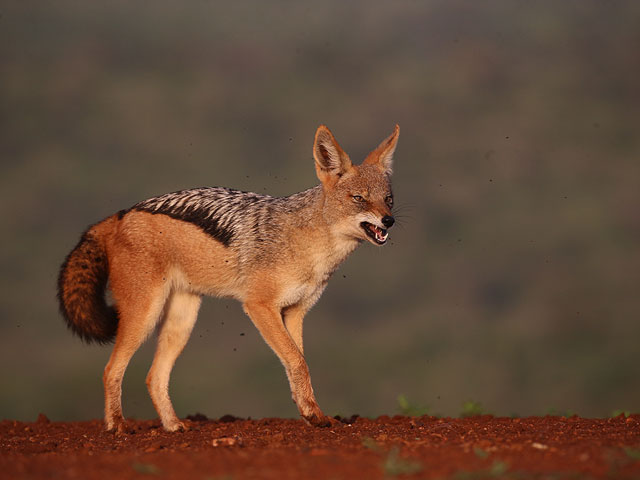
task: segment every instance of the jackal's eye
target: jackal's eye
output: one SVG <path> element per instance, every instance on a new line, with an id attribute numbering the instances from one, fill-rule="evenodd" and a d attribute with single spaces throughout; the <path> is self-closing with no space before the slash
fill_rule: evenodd
<path id="1" fill-rule="evenodd" d="M 359 195 L 353 195 L 352 197 L 355 202 L 360 203 L 364 202 L 365 200 L 363 196 Z"/>
<path id="2" fill-rule="evenodd" d="M 393 205 L 393 196 L 391 195 L 387 195 L 385 198 L 385 203 L 390 207 L 394 206 Z"/>

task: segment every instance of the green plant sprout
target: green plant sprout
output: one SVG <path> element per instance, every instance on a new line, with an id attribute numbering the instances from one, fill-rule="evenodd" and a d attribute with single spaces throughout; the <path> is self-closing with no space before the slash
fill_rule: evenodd
<path id="1" fill-rule="evenodd" d="M 574 411 L 569 409 L 562 411 L 564 410 L 557 409 L 552 407 L 547 410 L 546 414 L 552 416 L 558 416 L 568 418 L 572 417 L 577 415 L 578 414 Z"/>
<path id="2" fill-rule="evenodd" d="M 400 394 L 397 398 L 398 405 L 398 409 L 401 414 L 407 416 L 419 416 L 428 415 L 430 410 L 429 406 L 418 405 L 411 403 L 404 394 Z"/>
<path id="3" fill-rule="evenodd" d="M 486 412 L 480 402 L 475 402 L 470 400 L 464 402 L 462 406 L 462 411 L 460 416 L 464 418 L 486 414 Z"/>
<path id="4" fill-rule="evenodd" d="M 387 456 L 383 464 L 383 469 L 386 476 L 408 475 L 420 472 L 423 468 L 421 463 L 417 461 L 408 459 L 404 459 L 399 456 L 400 451 L 398 447 L 393 447 Z"/>
<path id="5" fill-rule="evenodd" d="M 486 451 L 479 447 L 474 447 L 473 452 L 474 450 L 474 453 L 478 458 L 485 459 L 489 456 L 489 452 Z"/>
<path id="6" fill-rule="evenodd" d="M 137 473 L 151 475 L 158 475 L 161 473 L 161 469 L 155 465 L 150 463 L 136 462 L 132 464 L 132 467 Z"/>
<path id="7" fill-rule="evenodd" d="M 625 447 L 624 450 L 625 454 L 630 458 L 637 461 L 640 461 L 640 449 L 636 449 L 631 447 Z"/>
<path id="8" fill-rule="evenodd" d="M 631 414 L 630 410 L 616 409 L 611 414 L 612 417 L 617 417 L 621 415 L 622 415 L 626 418 L 630 416 Z"/>
<path id="9" fill-rule="evenodd" d="M 508 472 L 509 467 L 508 463 L 500 460 L 495 460 L 488 469 L 476 471 L 461 471 L 456 473 L 453 478 L 456 480 L 475 480 L 499 478 L 504 478 L 504 475 Z"/>

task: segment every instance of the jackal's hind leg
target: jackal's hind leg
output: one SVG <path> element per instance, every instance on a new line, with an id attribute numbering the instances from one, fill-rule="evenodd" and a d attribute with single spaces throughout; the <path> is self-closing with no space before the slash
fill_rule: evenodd
<path id="1" fill-rule="evenodd" d="M 202 297 L 186 292 L 173 292 L 168 299 L 165 309 L 165 316 L 159 330 L 157 347 L 153 362 L 146 379 L 147 387 L 156 410 L 166 431 L 186 430 L 185 425 L 178 419 L 171 402 L 168 390 L 170 374 L 176 360 L 182 351 L 188 340 L 196 321 Z"/>
<path id="2" fill-rule="evenodd" d="M 123 376 L 131 358 L 140 346 L 153 330 L 158 321 L 166 299 L 164 288 L 156 288 L 143 297 L 129 298 L 124 302 L 118 302 L 119 324 L 114 349 L 105 368 L 103 378 L 105 398 L 105 424 L 108 431 L 116 430 L 120 432 L 124 431 L 125 425 L 121 401 Z"/>

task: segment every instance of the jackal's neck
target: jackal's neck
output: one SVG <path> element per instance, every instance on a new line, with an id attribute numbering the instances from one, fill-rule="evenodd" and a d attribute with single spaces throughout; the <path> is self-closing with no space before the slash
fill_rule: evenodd
<path id="1" fill-rule="evenodd" d="M 316 208 L 322 208 L 324 201 L 324 193 L 321 185 L 316 186 L 283 198 L 289 208 L 293 211 L 298 211 L 303 209 L 312 210 Z"/>
<path id="2" fill-rule="evenodd" d="M 307 191 L 309 196 L 309 208 L 313 215 L 313 224 L 322 235 L 326 249 L 325 252 L 329 274 L 333 272 L 355 249 L 361 242 L 353 236 L 347 235 L 340 229 L 340 224 L 344 219 L 340 217 L 340 213 L 336 211 L 335 207 L 327 203 L 326 193 L 321 184 Z"/>
<path id="3" fill-rule="evenodd" d="M 356 239 L 346 236 L 338 231 L 335 220 L 335 212 L 328 212 L 329 207 L 326 203 L 326 194 L 321 184 L 317 186 L 290 196 L 286 198 L 290 215 L 295 218 L 298 226 L 307 231 L 315 231 L 316 239 L 321 238 L 326 254 L 332 259 L 331 263 L 339 264 L 361 243 Z"/>

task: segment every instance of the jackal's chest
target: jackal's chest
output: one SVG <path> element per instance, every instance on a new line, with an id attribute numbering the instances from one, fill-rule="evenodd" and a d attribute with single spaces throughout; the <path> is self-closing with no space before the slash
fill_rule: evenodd
<path id="1" fill-rule="evenodd" d="M 326 286 L 330 276 L 333 270 L 308 268 L 303 270 L 292 271 L 287 281 L 282 285 L 280 302 L 283 307 L 300 303 L 313 304 L 317 301 Z"/>
<path id="2" fill-rule="evenodd" d="M 316 302 L 325 288 L 331 276 L 357 244 L 356 242 L 351 242 L 344 247 L 320 249 L 308 252 L 306 256 L 298 255 L 295 262 L 287 266 L 287 281 L 281 285 L 281 306 L 288 306 L 300 303 L 304 303 L 310 306 Z"/>
<path id="3" fill-rule="evenodd" d="M 281 307 L 285 307 L 302 303 L 305 304 L 314 304 L 319 298 L 326 285 L 326 281 L 324 284 L 306 283 L 295 285 L 287 285 L 282 292 L 279 303 Z"/>

